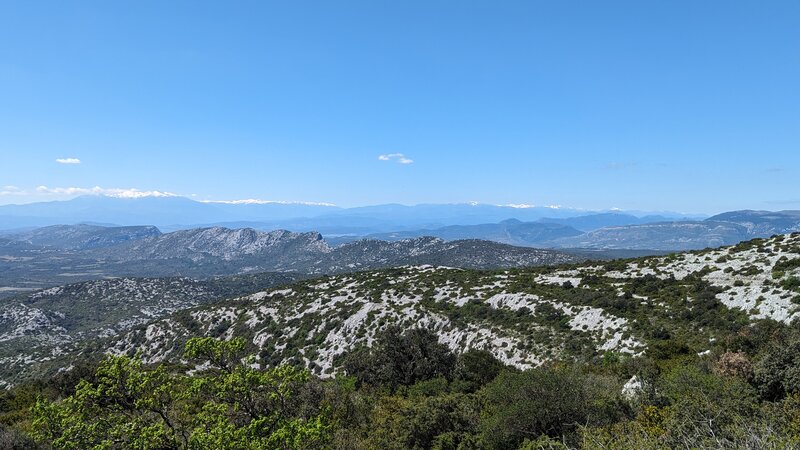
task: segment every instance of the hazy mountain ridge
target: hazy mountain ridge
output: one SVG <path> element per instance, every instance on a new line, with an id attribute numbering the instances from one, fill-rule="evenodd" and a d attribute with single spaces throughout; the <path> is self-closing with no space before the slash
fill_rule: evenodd
<path id="1" fill-rule="evenodd" d="M 96 195 L 86 195 L 71 200 L 0 206 L 0 228 L 8 228 L 92 222 L 102 222 L 120 225 L 133 225 L 150 224 L 161 227 L 179 224 L 186 225 L 237 220 L 286 219 L 322 214 L 338 208 L 332 206 L 295 203 L 237 204 L 213 203 L 200 202 L 178 196 L 131 198 L 119 198 Z"/>
<path id="2" fill-rule="evenodd" d="M 638 249 L 669 250 L 688 250 L 708 248 L 735 244 L 739 242 L 755 238 L 763 238 L 778 234 L 788 233 L 800 230 L 800 211 L 782 211 L 774 212 L 745 210 L 721 214 L 702 221 L 665 222 L 604 228 L 589 232 L 583 235 L 558 239 L 545 243 L 545 246 L 557 248 L 569 248 Z"/>
<path id="3" fill-rule="evenodd" d="M 800 229 L 800 211 L 794 210 L 779 211 L 775 212 L 769 211 L 763 211 L 743 210 L 723 213 L 706 219 L 706 221 L 715 222 L 732 222 L 740 224 L 746 227 L 750 234 L 765 234 L 769 233 L 776 234 L 790 233 Z"/>
<path id="4" fill-rule="evenodd" d="M 670 217 L 659 215 L 646 215 L 641 217 L 629 214 L 613 212 L 608 213 L 592 214 L 569 218 L 543 218 L 538 221 L 545 223 L 552 223 L 559 224 L 571 227 L 581 231 L 586 232 L 602 228 L 615 226 L 638 225 L 650 223 L 670 221 Z"/>
<path id="5" fill-rule="evenodd" d="M 516 219 L 508 219 L 496 224 L 462 225 L 455 225 L 431 230 L 425 229 L 421 230 L 374 234 L 366 237 L 373 239 L 388 240 L 408 239 L 425 236 L 432 236 L 446 240 L 481 239 L 517 246 L 533 246 L 559 238 L 579 235 L 583 233 L 569 226 L 553 223 L 523 222 Z"/>
<path id="6" fill-rule="evenodd" d="M 370 238 L 392 240 L 423 236 L 435 236 L 446 240 L 461 239 L 482 239 L 522 246 L 569 249 L 597 249 L 679 251 L 708 248 L 734 244 L 745 240 L 792 232 L 800 230 L 800 211 L 735 211 L 718 215 L 702 221 L 663 221 L 664 217 L 654 216 L 644 218 L 614 213 L 583 216 L 566 219 L 541 219 L 536 222 L 523 222 L 511 219 L 495 224 L 466 225 L 445 227 L 436 229 L 410 230 L 369 235 Z M 336 238 L 334 242 L 357 240 L 357 236 L 345 238 Z M 624 224 L 609 226 L 610 222 Z M 575 224 L 574 228 L 566 224 Z"/>
<path id="7" fill-rule="evenodd" d="M 544 244 L 556 248 L 571 248 L 576 247 L 602 249 L 647 249 L 681 251 L 715 247 L 734 244 L 755 237 L 749 233 L 746 227 L 739 224 L 727 222 L 671 222 L 603 228 L 578 236 L 558 239 Z"/>
<path id="8" fill-rule="evenodd" d="M 528 205 L 494 205 L 477 203 L 401 205 L 393 204 L 346 208 L 323 204 L 293 203 L 247 201 L 241 202 L 199 202 L 180 196 L 164 197 L 120 198 L 101 196 L 82 196 L 71 200 L 14 205 L 0 205 L 0 229 L 92 222 L 125 225 L 151 224 L 166 231 L 215 225 L 239 227 L 243 224 L 261 229 L 290 229 L 294 231 L 316 231 L 332 234 L 356 233 L 361 235 L 402 230 L 431 229 L 452 225 L 474 225 L 498 222 L 512 218 L 528 222 L 544 218 L 561 219 L 595 214 L 595 212 L 561 207 L 536 207 Z M 676 213 L 663 213 L 667 218 L 675 219 L 687 216 Z"/>
<path id="9" fill-rule="evenodd" d="M 133 226 L 111 227 L 83 224 L 75 225 L 56 225 L 38 228 L 28 231 L 6 235 L 7 239 L 26 242 L 37 246 L 52 247 L 67 250 L 84 250 L 114 246 L 128 242 L 158 236 L 162 233 L 155 226 Z"/>

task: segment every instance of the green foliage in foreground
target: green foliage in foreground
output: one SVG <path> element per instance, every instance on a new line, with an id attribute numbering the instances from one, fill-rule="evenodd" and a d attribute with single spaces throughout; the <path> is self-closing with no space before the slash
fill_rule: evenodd
<path id="1" fill-rule="evenodd" d="M 263 369 L 253 367 L 242 340 L 191 339 L 185 346 L 184 357 L 204 368 L 187 374 L 184 366 L 145 366 L 136 358 L 108 357 L 92 370 L 80 367 L 46 382 L 23 385 L 0 395 L 0 448 L 125 449 L 525 449 L 800 448 L 800 387 L 795 374 L 800 355 L 800 327 L 761 321 L 725 337 L 727 352 L 704 356 L 656 350 L 638 359 L 609 354 L 589 363 L 557 363 L 523 371 L 504 366 L 489 353 L 477 349 L 455 356 L 429 330 L 388 328 L 378 335 L 372 347 L 356 349 L 344 357 L 345 374 L 323 381 L 304 370 L 285 365 Z M 634 374 L 642 385 L 623 394 L 622 385 Z"/>
<path id="2" fill-rule="evenodd" d="M 39 401 L 33 408 L 33 434 L 40 442 L 49 442 L 54 448 L 99 449 L 125 448 L 138 449 L 160 448 L 225 449 L 304 448 L 321 447 L 329 434 L 329 424 L 324 413 L 304 415 L 291 410 L 291 398 L 299 386 L 308 381 L 308 372 L 286 366 L 261 371 L 239 362 L 244 344 L 242 340 L 221 341 L 204 338 L 190 340 L 186 346 L 185 357 L 210 362 L 210 368 L 193 376 L 172 374 L 163 365 L 151 370 L 143 368 L 141 362 L 125 357 L 108 357 L 97 369 L 95 382 L 80 381 L 74 394 L 59 402 Z"/>

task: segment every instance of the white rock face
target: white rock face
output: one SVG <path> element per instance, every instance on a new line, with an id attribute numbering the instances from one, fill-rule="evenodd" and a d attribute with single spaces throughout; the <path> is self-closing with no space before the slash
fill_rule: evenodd
<path id="1" fill-rule="evenodd" d="M 389 278 L 382 271 L 330 277 L 323 282 L 310 282 L 301 292 L 294 288 L 258 293 L 246 298 L 246 306 L 214 308 L 192 315 L 203 325 L 205 332 L 219 326 L 241 324 L 240 330 L 246 329 L 252 343 L 266 355 L 289 357 L 285 352 L 297 348 L 297 357 L 322 376 L 335 372 L 338 357 L 359 345 L 371 345 L 377 332 L 392 323 L 405 327 L 424 326 L 436 331 L 441 342 L 458 352 L 484 347 L 506 363 L 521 368 L 532 367 L 559 355 L 561 339 L 572 333 L 590 339 L 598 352 L 613 351 L 637 356 L 645 350 L 644 342 L 632 332 L 630 320 L 610 313 L 600 307 L 570 303 L 560 298 L 550 298 L 514 290 L 518 283 L 558 290 L 568 281 L 573 289 L 591 291 L 592 287 L 584 284 L 588 277 L 602 276 L 613 279 L 620 296 L 629 280 L 645 277 L 680 280 L 699 273 L 702 279 L 722 290 L 717 296 L 726 306 L 743 310 L 754 318 L 768 317 L 788 322 L 799 314 L 789 291 L 780 286 L 781 279 L 797 275 L 797 270 L 773 279 L 772 269 L 776 262 L 800 257 L 794 250 L 800 237 L 787 235 L 777 241 L 750 248 L 728 248 L 645 259 L 627 263 L 622 270 L 607 271 L 601 266 L 590 264 L 567 270 L 540 270 L 532 279 L 522 271 L 468 274 L 461 270 L 428 266 L 395 268 Z M 473 310 L 478 304 L 512 316 L 497 323 L 477 317 L 459 318 L 446 311 Z M 154 348 L 151 360 L 174 357 L 175 346 L 168 340 L 158 338 L 154 344 L 146 335 L 145 349 Z M 543 323 L 538 311 L 546 305 L 563 315 L 566 329 L 559 330 Z M 631 296 L 644 308 L 669 309 L 666 304 L 653 302 L 645 295 Z M 138 348 L 131 337 L 118 341 L 114 351 L 125 352 Z M 156 323 L 150 326 L 173 328 L 181 325 Z M 537 335 L 550 336 L 547 341 L 530 339 Z"/>
<path id="2" fill-rule="evenodd" d="M 532 342 L 525 329 L 549 333 L 549 327 L 537 324 L 537 306 L 546 305 L 561 311 L 568 323 L 568 329 L 558 332 L 564 334 L 579 333 L 595 339 L 597 348 L 635 354 L 643 350 L 643 345 L 628 334 L 627 320 L 609 314 L 598 308 L 568 304 L 524 293 L 510 292 L 508 286 L 519 276 L 514 274 L 486 274 L 464 275 L 464 271 L 457 269 L 412 266 L 394 270 L 389 280 L 380 272 L 331 277 L 322 283 L 309 282 L 305 293 L 293 288 L 257 293 L 244 298 L 246 306 L 210 308 L 190 313 L 192 318 L 203 325 L 203 333 L 224 325 L 232 329 L 236 323 L 245 331 L 253 345 L 274 355 L 299 345 L 298 357 L 323 377 L 335 372 L 337 357 L 359 345 L 371 345 L 377 332 L 391 324 L 407 327 L 426 327 L 436 332 L 440 341 L 457 353 L 472 349 L 487 349 L 505 363 L 523 369 L 537 366 L 559 352 L 558 345 L 550 342 Z M 181 325 L 166 320 L 152 323 L 137 339 L 132 333 L 117 342 L 112 351 L 118 354 L 142 350 L 147 361 L 157 361 L 176 356 L 178 351 L 170 338 Z M 521 317 L 527 315 L 533 320 L 524 320 L 528 325 L 518 329 L 515 324 L 501 325 L 479 320 L 455 320 L 441 309 L 465 307 L 471 302 Z M 463 288 L 455 280 L 460 276 L 478 277 L 474 286 Z M 373 290 L 376 283 L 384 286 L 378 291 Z"/>
<path id="3" fill-rule="evenodd" d="M 621 393 L 623 397 L 628 400 L 633 400 L 637 398 L 642 392 L 643 388 L 643 382 L 635 375 L 627 381 L 623 387 Z"/>
<path id="4" fill-rule="evenodd" d="M 62 327 L 53 324 L 53 317 L 48 315 L 40 309 L 35 308 L 31 308 L 23 304 L 9 305 L 0 309 L 0 342 L 8 341 L 25 336 L 29 336 L 37 333 L 41 330 L 47 330 L 49 335 L 62 335 L 66 330 Z"/>

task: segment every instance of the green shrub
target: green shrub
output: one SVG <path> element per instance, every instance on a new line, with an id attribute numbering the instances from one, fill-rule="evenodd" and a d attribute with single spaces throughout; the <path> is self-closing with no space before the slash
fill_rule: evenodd
<path id="1" fill-rule="evenodd" d="M 555 367 L 545 367 L 517 373 L 503 372 L 484 389 L 486 404 L 481 425 L 481 437 L 486 446 L 493 449 L 516 449 L 527 439 L 545 436 L 559 440 L 572 440 L 578 424 L 606 424 L 619 419 L 623 414 L 624 409 L 619 398 L 619 386 L 600 376 L 584 374 L 571 368 Z"/>
<path id="2" fill-rule="evenodd" d="M 361 383 L 388 387 L 393 391 L 400 386 L 409 386 L 418 382 L 440 377 L 452 379 L 456 358 L 446 345 L 440 344 L 435 333 L 426 329 L 414 328 L 403 331 L 399 326 L 391 326 L 376 334 L 375 341 L 371 348 L 357 348 L 344 357 L 343 367 L 346 374 L 355 377 Z"/>

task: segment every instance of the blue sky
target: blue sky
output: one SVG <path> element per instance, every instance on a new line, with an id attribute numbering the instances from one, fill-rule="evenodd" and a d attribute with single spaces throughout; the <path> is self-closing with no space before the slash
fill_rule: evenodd
<path id="1" fill-rule="evenodd" d="M 9 1 L 0 3 L 0 204 L 68 198 L 98 186 L 100 192 L 128 189 L 177 193 L 199 199 L 230 200 L 247 198 L 328 202 L 348 206 L 394 202 L 407 204 L 469 201 L 709 213 L 744 208 L 800 210 L 800 1 L 678 1 L 365 1 L 330 2 L 152 1 L 83 2 Z M 77 158 L 80 164 L 56 163 L 56 159 Z"/>

